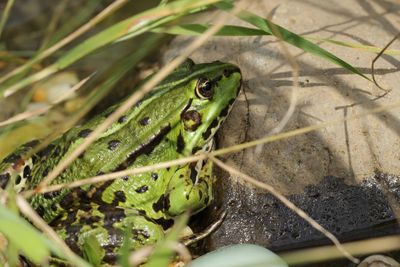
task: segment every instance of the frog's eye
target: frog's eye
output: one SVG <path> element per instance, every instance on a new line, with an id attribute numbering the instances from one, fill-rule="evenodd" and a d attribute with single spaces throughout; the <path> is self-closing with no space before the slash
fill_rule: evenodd
<path id="1" fill-rule="evenodd" d="M 200 98 L 201 99 L 211 99 L 213 95 L 213 85 L 211 81 L 209 79 L 205 78 L 199 78 L 198 82 L 197 80 L 196 88 L 195 93 L 196 91 L 196 96 Z"/>

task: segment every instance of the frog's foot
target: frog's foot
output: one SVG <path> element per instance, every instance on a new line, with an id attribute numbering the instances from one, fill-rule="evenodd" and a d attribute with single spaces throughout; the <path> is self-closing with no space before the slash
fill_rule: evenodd
<path id="1" fill-rule="evenodd" d="M 186 246 L 188 246 L 201 240 L 208 236 L 212 233 L 217 229 L 218 229 L 224 220 L 226 216 L 226 211 L 222 211 L 224 212 L 221 212 L 217 220 L 214 222 L 201 232 L 189 235 L 182 238 L 181 242 Z"/>
<path id="2" fill-rule="evenodd" d="M 109 205 L 103 205 L 91 204 L 90 208 L 69 210 L 61 217 L 55 220 L 50 224 L 65 241 L 70 248 L 76 253 L 84 257 L 93 263 L 97 261 L 113 264 L 115 261 L 121 247 L 124 243 L 127 237 L 130 237 L 129 246 L 131 250 L 135 250 L 146 245 L 153 244 L 164 237 L 164 230 L 161 226 L 135 211 Z M 93 245 L 100 248 L 96 251 L 95 260 L 93 260 L 93 255 L 90 255 L 90 249 Z"/>

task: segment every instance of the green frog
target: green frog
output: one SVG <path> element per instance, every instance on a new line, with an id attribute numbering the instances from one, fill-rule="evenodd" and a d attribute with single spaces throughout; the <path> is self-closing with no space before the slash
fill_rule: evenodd
<path id="1" fill-rule="evenodd" d="M 231 64 L 219 62 L 196 64 L 189 58 L 150 93 L 124 114 L 104 132 L 67 168 L 54 180 L 52 184 L 72 182 L 87 177 L 144 166 L 188 156 L 200 151 L 211 150 L 213 137 L 228 114 L 241 88 L 241 74 L 239 68 Z M 212 191 L 214 180 L 211 161 L 205 161 L 177 166 L 135 175 L 130 175 L 106 182 L 34 195 L 28 200 L 38 214 L 61 236 L 72 250 L 82 255 L 85 242 L 89 238 L 95 238 L 101 248 L 101 257 L 103 263 L 113 263 L 128 231 L 131 237 L 130 246 L 133 250 L 156 242 L 164 237 L 165 233 L 173 224 L 175 218 L 188 210 L 194 215 L 209 205 L 213 198 Z M 18 192 L 35 188 L 59 162 L 67 156 L 110 114 L 119 107 L 117 103 L 80 126 L 72 128 L 48 146 L 25 160 L 22 155 L 38 143 L 34 141 L 26 144 L 4 159 L 0 166 L 0 186 L 4 189 L 10 180 Z"/>

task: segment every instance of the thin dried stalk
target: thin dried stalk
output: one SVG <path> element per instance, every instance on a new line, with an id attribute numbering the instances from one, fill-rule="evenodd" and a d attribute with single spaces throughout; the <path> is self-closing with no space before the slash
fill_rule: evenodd
<path id="1" fill-rule="evenodd" d="M 297 264 L 308 264 L 335 259 L 342 258 L 342 254 L 339 252 L 335 246 L 320 246 L 320 247 L 298 250 L 294 252 L 282 253 L 280 255 L 286 263 L 290 265 Z M 382 237 L 365 240 L 346 243 L 342 244 L 345 249 L 354 255 L 366 255 L 379 253 L 391 251 L 400 249 L 400 236 L 396 235 L 397 236 L 392 236 Z"/>

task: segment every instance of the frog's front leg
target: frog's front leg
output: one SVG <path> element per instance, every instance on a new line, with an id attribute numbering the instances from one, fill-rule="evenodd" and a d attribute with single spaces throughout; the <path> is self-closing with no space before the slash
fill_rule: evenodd
<path id="1" fill-rule="evenodd" d="M 177 169 L 177 170 L 171 179 L 169 183 L 167 192 L 165 193 L 165 197 L 168 197 L 169 202 L 166 206 L 166 212 L 172 217 L 183 213 L 188 210 L 194 214 L 202 210 L 209 205 L 213 198 L 212 191 L 213 180 L 212 171 L 212 164 L 211 160 L 207 160 L 204 162 L 193 163 Z"/>
<path id="2" fill-rule="evenodd" d="M 159 240 L 164 238 L 164 232 L 163 227 L 135 211 L 123 208 L 108 206 L 100 206 L 92 203 L 90 211 L 85 205 L 84 209 L 78 209 L 70 210 L 64 214 L 61 218 L 55 220 L 50 224 L 65 241 L 70 248 L 76 253 L 87 258 L 87 252 L 85 249 L 89 243 L 95 241 L 102 250 L 95 252 L 100 254 L 95 257 L 105 263 L 115 263 L 119 251 L 126 237 L 130 235 L 130 250 L 135 250 L 144 246 L 154 244 Z"/>

